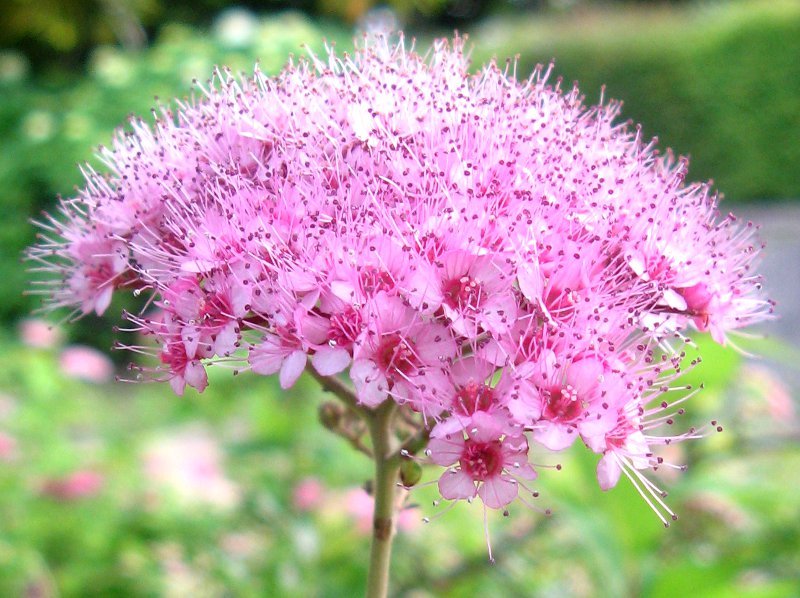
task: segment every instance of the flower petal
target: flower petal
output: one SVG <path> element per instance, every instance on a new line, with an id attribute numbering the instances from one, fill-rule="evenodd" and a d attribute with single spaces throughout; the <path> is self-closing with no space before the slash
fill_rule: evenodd
<path id="1" fill-rule="evenodd" d="M 305 352 L 301 351 L 294 351 L 285 358 L 281 367 L 279 376 L 280 384 L 283 389 L 288 389 L 293 385 L 302 373 L 307 362 L 307 356 Z"/>
<path id="2" fill-rule="evenodd" d="M 325 376 L 334 375 L 343 371 L 350 364 L 351 358 L 350 353 L 345 349 L 341 347 L 333 347 L 323 346 L 312 356 L 312 363 L 317 372 Z"/>
<path id="3" fill-rule="evenodd" d="M 466 499 L 474 497 L 477 492 L 474 481 L 464 472 L 459 469 L 446 470 L 439 479 L 438 486 L 440 492 L 443 498 L 450 500 Z"/>
<path id="4" fill-rule="evenodd" d="M 518 484 L 509 477 L 502 475 L 497 475 L 485 480 L 478 490 L 478 494 L 486 506 L 492 508 L 497 509 L 502 508 L 514 500 L 518 494 Z"/>
<path id="5" fill-rule="evenodd" d="M 621 468 L 616 456 L 613 452 L 609 451 L 599 460 L 597 467 L 597 476 L 599 484 L 602 490 L 606 491 L 616 486 L 619 480 L 621 473 Z"/>
<path id="6" fill-rule="evenodd" d="M 385 400 L 388 394 L 388 383 L 384 374 L 379 370 L 374 362 L 370 360 L 363 359 L 354 361 L 350 369 L 350 376 L 356 388 L 357 395 L 359 402 L 371 407 L 377 406 Z"/>

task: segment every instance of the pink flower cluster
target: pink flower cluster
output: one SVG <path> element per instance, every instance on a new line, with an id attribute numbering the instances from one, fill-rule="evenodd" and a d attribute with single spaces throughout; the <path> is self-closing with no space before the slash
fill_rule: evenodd
<path id="1" fill-rule="evenodd" d="M 423 416 L 430 433 L 429 460 L 445 469 L 438 483 L 444 499 L 480 499 L 491 509 L 528 494 L 536 473 L 527 456 L 531 442 L 557 452 L 579 441 L 600 457 L 597 472 L 601 487 L 608 490 L 624 472 L 661 511 L 660 493 L 639 471 L 661 465 L 654 447 L 700 434 L 698 429 L 672 434 L 668 429 L 690 391 L 674 382 L 682 367 L 683 330 L 708 331 L 717 342 L 728 343 L 731 331 L 768 317 L 772 309 L 752 268 L 758 252 L 753 226 L 719 214 L 708 185 L 684 183 L 687 161 L 661 155 L 629 125 L 616 123 L 618 103 L 586 107 L 577 88 L 562 90 L 541 67 L 523 82 L 493 63 L 470 75 L 461 39 L 436 42 L 424 57 L 385 40 L 366 40 L 353 55 L 317 57 L 288 66 L 279 76 L 241 80 L 221 71 L 196 99 L 162 110 L 153 128 L 136 119 L 101 153 L 108 175 L 85 169 L 86 184 L 77 197 L 61 201 L 60 216 L 42 223 L 41 241 L 29 256 L 59 276 L 43 287 L 53 306 L 103 314 L 117 289 L 146 294 L 161 311 L 128 316 L 134 329 L 156 338 L 162 370 L 178 394 L 188 385 L 202 391 L 208 383 L 206 368 L 217 361 L 245 361 L 256 374 L 277 374 L 283 389 L 292 386 L 307 366 L 328 377 L 348 371 L 360 402 L 368 408 L 392 400 Z"/>

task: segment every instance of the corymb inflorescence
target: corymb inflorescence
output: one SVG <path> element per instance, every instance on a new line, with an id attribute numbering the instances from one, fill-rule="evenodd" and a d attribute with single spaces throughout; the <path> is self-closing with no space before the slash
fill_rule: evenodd
<path id="1" fill-rule="evenodd" d="M 40 240 L 27 256 L 44 275 L 38 283 L 48 307 L 69 309 L 75 315 L 107 311 L 114 293 L 135 292 L 149 298 L 142 313 L 127 314 L 129 328 L 147 338 L 127 345 L 157 358 L 139 367 L 169 381 L 179 395 L 187 385 L 202 391 L 208 383 L 206 369 L 221 361 L 263 375 L 278 374 L 281 386 L 288 389 L 305 370 L 336 379 L 339 392 L 351 386 L 355 409 L 367 414 L 393 402 L 404 415 L 394 437 L 403 454 L 441 468 L 437 483 L 444 499 L 479 499 L 492 510 L 532 495 L 538 467 L 528 461 L 530 445 L 558 452 L 578 442 L 597 455 L 599 485 L 608 490 L 625 474 L 667 524 L 671 513 L 645 471 L 663 465 L 658 446 L 702 435 L 703 429 L 672 429 L 693 392 L 679 381 L 687 330 L 709 332 L 716 342 L 729 344 L 733 331 L 768 317 L 772 309 L 752 268 L 760 250 L 750 225 L 720 214 L 708 185 L 685 183 L 686 161 L 662 155 L 629 124 L 617 124 L 618 103 L 586 107 L 577 88 L 564 89 L 541 67 L 524 81 L 493 63 L 470 73 L 462 39 L 436 42 L 424 56 L 386 39 L 365 39 L 352 55 L 313 56 L 290 65 L 274 79 L 259 72 L 244 80 L 222 70 L 190 100 L 162 109 L 153 127 L 137 119 L 100 153 L 105 172 L 85 168 L 85 184 L 75 197 L 62 200 L 57 215 L 42 219 Z"/>

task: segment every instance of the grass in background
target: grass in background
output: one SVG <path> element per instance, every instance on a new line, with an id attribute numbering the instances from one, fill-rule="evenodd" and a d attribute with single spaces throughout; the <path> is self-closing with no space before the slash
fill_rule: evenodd
<path id="1" fill-rule="evenodd" d="M 7 336 L 0 343 L 0 432 L 17 445 L 0 464 L 0 594 L 60 595 L 173 596 L 271 595 L 350 596 L 361 593 L 368 551 L 368 513 L 358 488 L 371 474 L 371 463 L 318 424 L 316 412 L 322 398 L 314 380 L 304 379 L 293 390 L 282 393 L 273 380 L 212 367 L 210 388 L 202 395 L 173 396 L 166 384 L 85 383 L 62 373 L 62 347 L 33 348 Z M 671 596 L 702 587 L 704 595 L 793 596 L 800 572 L 800 497 L 791 489 L 800 484 L 800 449 L 791 439 L 798 426 L 791 404 L 780 403 L 781 380 L 751 365 L 741 370 L 741 357 L 700 339 L 704 362 L 689 374 L 686 382 L 708 386 L 689 409 L 692 419 L 676 425 L 699 425 L 715 416 L 726 424 L 726 432 L 681 446 L 671 457 L 690 466 L 685 474 L 664 473 L 657 481 L 671 492 L 669 503 L 682 517 L 667 531 L 624 479 L 614 491 L 601 493 L 593 472 L 598 458 L 577 446 L 562 455 L 563 470 L 540 469 L 538 505 L 554 509 L 551 518 L 515 504 L 508 518 L 493 513 L 491 531 L 497 565 L 488 565 L 480 504 L 462 505 L 426 526 L 420 519 L 436 515 L 434 486 L 413 491 L 395 551 L 394 584 L 398 596 L 471 596 L 480 593 L 537 596 L 585 596 L 608 595 Z M 77 471 L 96 473 L 100 483 L 72 496 L 59 486 Z"/>

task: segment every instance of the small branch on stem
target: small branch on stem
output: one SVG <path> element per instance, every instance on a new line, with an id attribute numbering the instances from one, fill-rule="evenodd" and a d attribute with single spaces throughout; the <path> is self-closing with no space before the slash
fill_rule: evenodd
<path id="1" fill-rule="evenodd" d="M 309 364 L 306 368 L 306 372 L 316 379 L 322 387 L 324 391 L 333 393 L 350 409 L 363 417 L 366 412 L 366 408 L 359 404 L 354 390 L 343 381 L 335 376 L 324 376 L 320 374 Z"/>

